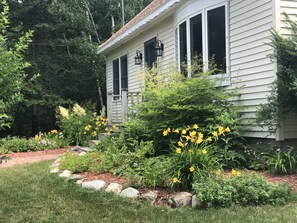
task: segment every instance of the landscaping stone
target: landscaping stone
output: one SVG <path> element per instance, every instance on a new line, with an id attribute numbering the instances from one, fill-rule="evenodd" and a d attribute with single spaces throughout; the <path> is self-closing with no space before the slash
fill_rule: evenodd
<path id="1" fill-rule="evenodd" d="M 64 177 L 67 178 L 71 176 L 71 174 L 72 174 L 70 170 L 65 170 L 60 174 L 59 175 L 60 177 Z"/>
<path id="2" fill-rule="evenodd" d="M 55 160 L 54 163 L 54 164 L 58 164 L 59 166 L 61 159 L 62 158 L 59 158 Z"/>
<path id="3" fill-rule="evenodd" d="M 94 145 L 100 141 L 101 140 L 90 140 L 89 143 L 89 147 L 93 147 Z"/>
<path id="4" fill-rule="evenodd" d="M 87 147 L 74 146 L 76 147 L 72 148 L 72 151 L 81 152 L 89 152 L 91 148 Z"/>
<path id="5" fill-rule="evenodd" d="M 192 194 L 187 192 L 180 192 L 176 194 L 171 196 L 170 197 L 168 201 L 169 206 L 173 208 L 180 208 L 188 206 L 191 204 L 192 196 Z"/>
<path id="6" fill-rule="evenodd" d="M 127 187 L 129 188 L 124 189 L 119 195 L 124 197 L 133 198 L 138 198 L 139 192 L 138 190 L 131 187 Z"/>
<path id="7" fill-rule="evenodd" d="M 95 181 L 82 182 L 82 184 L 81 184 L 83 188 L 89 189 L 92 190 L 100 190 L 104 188 L 106 184 L 104 181 L 100 180 L 93 180 Z"/>
<path id="8" fill-rule="evenodd" d="M 139 197 L 140 200 L 144 200 L 150 202 L 152 204 L 155 202 L 158 196 L 158 194 L 154 191 L 149 191 L 139 196 Z"/>
<path id="9" fill-rule="evenodd" d="M 82 180 L 77 180 L 76 183 L 77 185 L 81 185 L 83 183 L 84 179 L 80 179 Z"/>
<path id="10" fill-rule="evenodd" d="M 122 190 L 122 185 L 121 185 L 117 183 L 110 183 L 106 189 L 104 190 L 107 192 L 111 192 L 117 194 L 119 194 Z"/>
<path id="11" fill-rule="evenodd" d="M 61 170 L 57 167 L 53 168 L 50 170 L 50 173 L 59 173 L 60 171 Z"/>
<path id="12" fill-rule="evenodd" d="M 87 154 L 86 152 L 81 152 L 80 151 L 79 156 L 83 156 Z"/>
<path id="13" fill-rule="evenodd" d="M 79 180 L 83 179 L 83 176 L 82 176 L 78 174 L 73 174 L 71 175 L 66 179 L 71 180 Z"/>
<path id="14" fill-rule="evenodd" d="M 199 202 L 196 195 L 193 195 L 192 198 L 192 205 L 191 203 L 192 208 L 197 208 L 197 207 L 199 203 Z"/>

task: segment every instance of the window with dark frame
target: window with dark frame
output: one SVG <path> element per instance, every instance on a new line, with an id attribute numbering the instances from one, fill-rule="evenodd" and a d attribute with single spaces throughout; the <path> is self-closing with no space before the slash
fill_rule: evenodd
<path id="1" fill-rule="evenodd" d="M 198 57 L 202 56 L 203 51 L 202 40 L 202 15 L 200 14 L 190 19 L 190 33 L 191 57 L 191 61 L 192 61 L 196 58 L 194 57 Z"/>
<path id="2" fill-rule="evenodd" d="M 207 12 L 208 40 L 208 57 L 210 62 L 213 57 L 213 61 L 217 68 L 225 73 L 226 73 L 226 39 L 225 35 L 226 31 L 225 24 L 225 6 L 224 6 L 210 10 Z"/>
<path id="3" fill-rule="evenodd" d="M 112 62 L 113 64 L 113 95 L 120 95 L 122 90 L 128 90 L 128 62 L 127 55 L 125 55 L 121 57 L 117 59 L 116 59 Z M 116 99 L 118 99 L 118 97 L 113 98 Z"/>
<path id="4" fill-rule="evenodd" d="M 154 66 L 156 66 L 157 56 L 156 57 L 155 47 L 156 39 L 155 37 L 149 40 L 144 43 L 144 57 L 145 65 L 150 69 Z"/>
<path id="5" fill-rule="evenodd" d="M 186 22 L 183 22 L 179 27 L 179 40 L 180 62 L 180 68 L 181 74 L 183 74 L 186 78 L 187 76 L 187 71 L 186 67 L 187 63 L 187 35 Z"/>

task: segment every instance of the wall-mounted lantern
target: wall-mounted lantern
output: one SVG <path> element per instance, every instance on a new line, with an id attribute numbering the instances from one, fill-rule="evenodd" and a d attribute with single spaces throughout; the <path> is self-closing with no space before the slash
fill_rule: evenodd
<path id="1" fill-rule="evenodd" d="M 141 65 L 142 63 L 142 54 L 138 49 L 136 52 L 136 56 L 134 57 L 135 61 L 135 65 Z"/>
<path id="2" fill-rule="evenodd" d="M 156 56 L 158 57 L 163 56 L 164 46 L 164 45 L 159 39 L 158 42 L 157 40 L 155 44 Z"/>

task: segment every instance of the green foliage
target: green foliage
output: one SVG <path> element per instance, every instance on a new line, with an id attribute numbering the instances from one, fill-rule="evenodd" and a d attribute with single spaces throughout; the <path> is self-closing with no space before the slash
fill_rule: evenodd
<path id="1" fill-rule="evenodd" d="M 223 124 L 227 124 L 230 128 L 235 129 L 236 122 L 233 120 L 238 120 L 238 114 L 234 112 L 235 108 L 228 100 L 235 92 L 227 92 L 222 88 L 216 86 L 216 79 L 211 78 L 208 73 L 195 74 L 195 78 L 186 78 L 179 74 L 173 72 L 161 75 L 154 69 L 146 75 L 146 88 L 143 96 L 145 101 L 136 106 L 136 117 L 131 117 L 132 123 L 128 123 L 129 129 L 132 129 L 133 124 L 137 125 L 138 132 L 134 132 L 139 139 L 153 140 L 155 148 L 157 153 L 161 153 L 168 152 L 168 142 L 162 138 L 162 130 L 169 127 L 182 128 L 196 122 L 202 128 L 209 126 L 217 127 Z M 228 113 L 235 116 L 224 119 L 224 115 Z M 230 123 L 223 123 L 232 120 L 233 124 Z M 141 125 L 139 127 L 138 121 Z"/>
<path id="2" fill-rule="evenodd" d="M 61 131 L 65 134 L 65 137 L 69 140 L 71 144 L 82 145 L 86 144 L 90 138 L 90 135 L 84 134 L 84 131 L 85 133 L 87 127 L 92 125 L 95 121 L 96 117 L 96 114 L 91 111 L 88 111 L 84 109 L 77 104 L 74 104 L 74 105 L 71 110 L 69 110 L 65 108 L 60 106 L 58 110 L 57 111 L 57 116 L 58 118 Z M 96 133 L 95 136 L 97 135 Z"/>
<path id="3" fill-rule="evenodd" d="M 256 174 L 244 174 L 237 176 L 233 176 L 229 179 L 225 179 L 222 177 L 211 177 L 199 179 L 198 181 L 193 184 L 193 189 L 196 195 L 199 202 L 198 208 L 221 207 L 229 207 L 234 204 L 245 205 L 283 204 L 287 202 L 291 199 L 293 190 L 288 184 L 278 185 L 267 182 L 265 178 L 260 176 Z"/>
<path id="4" fill-rule="evenodd" d="M 20 152 L 35 151 L 39 151 L 43 150 L 52 149 L 64 148 L 64 147 L 69 144 L 64 139 L 56 138 L 49 138 L 45 137 L 39 138 L 38 136 L 34 139 L 32 138 L 28 139 L 24 138 L 12 137 L 2 138 L 0 141 L 0 154 L 4 154 L 10 152 Z"/>
<path id="5" fill-rule="evenodd" d="M 90 155 L 88 154 L 87 154 L 83 156 L 79 156 L 78 154 L 74 153 L 67 153 L 63 158 L 60 163 L 60 168 L 69 170 L 74 173 L 79 173 L 88 171 L 90 168 L 90 167 L 92 160 Z"/>
<path id="6" fill-rule="evenodd" d="M 268 164 L 272 173 L 283 174 L 291 174 L 296 173 L 297 169 L 297 157 L 295 152 L 293 148 L 291 148 L 289 149 L 282 150 L 278 149 L 268 160 Z"/>
<path id="7" fill-rule="evenodd" d="M 258 123 L 267 125 L 270 131 L 274 132 L 279 125 L 279 121 L 283 119 L 288 112 L 295 112 L 296 114 L 297 108 L 297 63 L 297 54 L 296 50 L 297 46 L 297 23 L 292 21 L 287 14 L 284 14 L 286 18 L 286 21 L 290 28 L 293 33 L 290 37 L 284 37 L 277 33 L 276 31 L 272 32 L 272 36 L 270 45 L 272 46 L 274 50 L 273 59 L 275 59 L 277 63 L 277 79 L 273 85 L 272 88 L 271 94 L 268 98 L 268 102 L 260 107 L 257 114 L 257 121 Z"/>
<path id="8" fill-rule="evenodd" d="M 2 0 L 1 5 L 3 9 L 0 15 L 0 72 L 0 129 L 3 129 L 5 127 L 9 127 L 7 116 L 7 110 L 13 105 L 23 100 L 23 95 L 22 91 L 25 87 L 28 82 L 27 74 L 25 73 L 25 69 L 31 65 L 24 60 L 24 55 L 28 48 L 28 45 L 31 41 L 32 35 L 32 31 L 27 32 L 19 37 L 17 42 L 15 44 L 11 44 L 7 32 L 10 23 L 8 17 L 9 11 L 9 7 L 6 0 Z"/>

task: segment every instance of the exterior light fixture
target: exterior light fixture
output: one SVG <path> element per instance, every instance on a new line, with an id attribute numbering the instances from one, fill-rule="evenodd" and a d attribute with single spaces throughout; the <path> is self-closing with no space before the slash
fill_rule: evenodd
<path id="1" fill-rule="evenodd" d="M 158 42 L 157 40 L 155 44 L 156 56 L 158 57 L 163 56 L 164 46 L 164 45 L 159 39 Z"/>
<path id="2" fill-rule="evenodd" d="M 136 56 L 134 57 L 135 61 L 135 65 L 141 65 L 142 61 L 142 54 L 138 49 L 136 52 Z"/>

